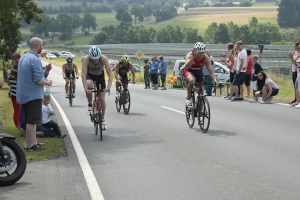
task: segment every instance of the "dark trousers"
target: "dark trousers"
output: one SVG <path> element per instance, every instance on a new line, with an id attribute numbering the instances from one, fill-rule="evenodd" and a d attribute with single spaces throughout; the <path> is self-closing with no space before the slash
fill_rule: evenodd
<path id="1" fill-rule="evenodd" d="M 209 96 L 211 96 L 212 92 L 212 80 L 210 76 L 211 75 L 204 75 L 205 79 L 205 86 L 206 94 Z"/>
<path id="2" fill-rule="evenodd" d="M 42 125 L 53 129 L 54 133 L 58 136 L 62 135 L 61 134 L 60 130 L 57 123 L 51 120 L 51 121 L 48 122 Z"/>
<path id="3" fill-rule="evenodd" d="M 144 77 L 145 87 L 150 87 L 150 79 L 149 74 L 144 74 Z"/>
<path id="4" fill-rule="evenodd" d="M 55 135 L 54 131 L 50 128 L 46 126 L 42 125 L 36 125 L 36 131 L 39 131 L 43 132 L 43 137 L 55 137 Z"/>

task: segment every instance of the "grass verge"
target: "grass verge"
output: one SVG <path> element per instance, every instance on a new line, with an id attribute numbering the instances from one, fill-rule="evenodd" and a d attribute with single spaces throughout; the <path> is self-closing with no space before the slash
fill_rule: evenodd
<path id="1" fill-rule="evenodd" d="M 25 147 L 26 139 L 24 135 L 21 135 L 20 131 L 15 126 L 13 120 L 13 107 L 10 98 L 7 97 L 7 94 L 9 87 L 5 82 L 4 85 L 0 90 L 0 97 L 1 95 L 0 104 L 0 132 L 7 133 L 12 135 L 16 137 L 17 142 L 22 148 Z M 28 162 L 33 161 L 48 160 L 57 158 L 66 155 L 66 147 L 64 141 L 60 138 L 37 138 L 40 143 L 45 143 L 43 146 L 47 149 L 35 152 L 25 152 L 26 156 Z M 0 79 L 3 80 L 2 73 L 1 71 Z"/>

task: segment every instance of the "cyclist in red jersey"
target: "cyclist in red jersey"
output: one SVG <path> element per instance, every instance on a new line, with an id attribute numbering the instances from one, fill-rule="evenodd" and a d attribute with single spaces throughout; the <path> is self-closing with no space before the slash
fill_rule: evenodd
<path id="1" fill-rule="evenodd" d="M 217 84 L 217 81 L 212 67 L 210 58 L 205 54 L 206 48 L 205 44 L 201 43 L 202 42 L 197 42 L 194 47 L 192 51 L 187 54 L 185 58 L 185 67 L 183 68 L 183 72 L 184 76 L 189 82 L 187 89 L 187 94 L 186 103 L 188 107 L 192 107 L 191 100 L 191 94 L 192 84 L 195 82 L 199 83 L 203 83 L 203 66 L 206 66 L 213 81 Z"/>

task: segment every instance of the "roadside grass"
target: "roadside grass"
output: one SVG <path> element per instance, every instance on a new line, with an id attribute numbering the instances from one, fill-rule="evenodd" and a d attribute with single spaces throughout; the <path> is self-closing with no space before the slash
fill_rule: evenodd
<path id="1" fill-rule="evenodd" d="M 65 45 L 67 43 L 74 43 L 76 45 L 87 45 L 91 43 L 93 39 L 95 34 L 91 34 L 87 35 L 84 35 L 76 37 L 74 37 L 68 40 L 63 41 L 57 40 L 59 41 L 55 41 L 49 44 L 53 45 Z"/>
<path id="2" fill-rule="evenodd" d="M 23 149 L 26 143 L 26 139 L 24 135 L 21 135 L 20 131 L 15 126 L 13 120 L 13 107 L 10 98 L 7 97 L 7 94 L 9 87 L 6 82 L 0 90 L 0 97 L 1 95 L 0 104 L 0 132 L 10 134 L 16 137 L 17 142 Z M 26 156 L 28 162 L 32 161 L 36 161 L 54 159 L 66 155 L 66 147 L 64 141 L 60 138 L 37 138 L 40 143 L 45 143 L 43 146 L 47 149 L 43 150 L 34 152 L 25 152 Z M 0 79 L 3 80 L 2 71 L 0 71 Z"/>

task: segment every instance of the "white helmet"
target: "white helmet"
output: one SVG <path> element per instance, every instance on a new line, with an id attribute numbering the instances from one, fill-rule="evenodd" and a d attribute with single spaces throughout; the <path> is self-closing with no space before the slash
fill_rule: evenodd
<path id="1" fill-rule="evenodd" d="M 101 50 L 96 46 L 91 46 L 89 50 L 89 56 L 92 60 L 96 60 L 100 58 L 101 54 Z"/>
<path id="2" fill-rule="evenodd" d="M 196 52 L 203 53 L 206 51 L 206 45 L 204 43 L 198 42 L 194 45 L 194 48 L 198 51 Z"/>

